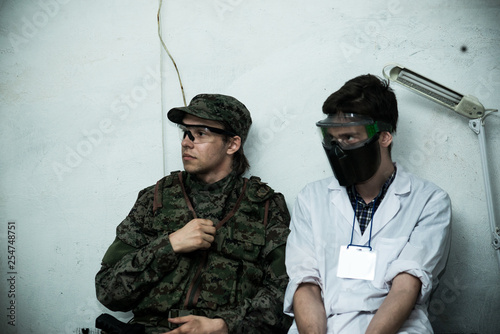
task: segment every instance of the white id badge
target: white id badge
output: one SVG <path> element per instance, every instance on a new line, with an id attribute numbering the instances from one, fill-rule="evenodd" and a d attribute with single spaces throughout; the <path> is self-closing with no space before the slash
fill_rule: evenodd
<path id="1" fill-rule="evenodd" d="M 346 245 L 342 245 L 340 248 L 337 276 L 343 278 L 359 279 L 372 281 L 375 275 L 376 261 L 376 251 L 370 249 L 365 247 L 359 247 L 351 245 L 348 249 Z"/>

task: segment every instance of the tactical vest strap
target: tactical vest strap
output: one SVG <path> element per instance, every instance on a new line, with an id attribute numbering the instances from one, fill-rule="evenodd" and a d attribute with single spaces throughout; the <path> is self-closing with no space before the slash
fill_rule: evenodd
<path id="1" fill-rule="evenodd" d="M 248 179 L 245 178 L 244 180 L 244 184 L 240 195 L 236 203 L 230 213 L 223 218 L 216 227 L 217 230 L 224 224 L 232 217 L 233 217 L 235 213 L 238 209 L 243 198 L 244 198 L 247 185 Z"/>
<path id="2" fill-rule="evenodd" d="M 201 276 L 202 271 L 206 265 L 206 262 L 208 258 L 208 250 L 203 252 L 202 259 L 200 263 L 197 271 L 189 287 L 184 304 L 184 308 L 190 308 L 196 306 L 201 292 L 201 285 L 198 284 Z M 239 207 L 241 202 L 245 196 L 248 179 L 245 178 L 241 193 L 235 204 L 232 209 L 216 226 L 216 230 L 220 229 L 230 218 L 234 216 Z M 184 186 L 181 173 L 179 173 L 179 180 L 182 191 L 187 205 L 189 209 L 193 214 L 196 219 L 197 217 L 196 213 L 188 196 Z M 194 293 L 192 289 L 196 289 Z M 193 298 L 190 296 L 193 295 Z"/>
<path id="3" fill-rule="evenodd" d="M 154 192 L 153 209 L 153 213 L 155 213 L 158 209 L 162 207 L 162 194 L 161 189 L 163 188 L 163 184 L 164 178 L 163 178 L 157 182 L 155 186 Z"/>
<path id="4" fill-rule="evenodd" d="M 267 225 L 269 209 L 270 200 L 268 200 L 270 199 L 266 200 L 265 205 L 264 221 L 263 224 L 264 222 L 264 227 L 268 226 Z"/>
<path id="5" fill-rule="evenodd" d="M 174 171 L 169 175 L 164 177 L 158 181 L 157 182 L 154 189 L 153 213 L 154 214 L 160 208 L 162 208 L 163 196 L 163 188 L 167 186 L 171 186 L 173 182 L 175 174 L 177 174 L 181 175 L 183 173 L 179 171 Z"/>
<path id="6" fill-rule="evenodd" d="M 162 208 L 163 195 L 162 194 L 163 187 L 167 184 L 167 185 L 171 185 L 175 179 L 175 174 L 177 174 L 177 178 L 185 199 L 186 204 L 193 215 L 194 219 L 198 217 L 184 187 L 182 172 L 178 171 L 174 171 L 169 175 L 159 180 L 156 184 L 154 189 L 153 212 L 154 213 L 160 208 Z M 216 227 L 217 230 L 230 219 L 235 213 L 239 207 L 241 202 L 245 196 L 249 179 L 244 177 L 244 184 L 240 195 L 235 205 L 229 214 L 222 220 L 219 223 Z M 265 209 L 263 222 L 264 226 L 267 226 L 270 201 L 268 198 L 265 203 Z M 259 178 L 252 176 L 251 181 L 256 181 L 260 182 Z M 269 194 L 273 194 L 266 191 L 266 198 Z"/>
<path id="7" fill-rule="evenodd" d="M 187 204 L 188 208 L 192 213 L 194 218 L 197 218 L 197 215 L 191 202 L 188 196 L 184 186 L 182 177 L 182 173 L 180 173 L 179 172 L 178 177 L 180 184 L 185 200 L 186 204 Z"/>

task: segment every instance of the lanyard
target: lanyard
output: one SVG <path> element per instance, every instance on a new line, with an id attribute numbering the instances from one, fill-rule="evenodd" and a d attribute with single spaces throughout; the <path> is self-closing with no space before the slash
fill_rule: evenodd
<path id="1" fill-rule="evenodd" d="M 373 208 L 370 219 L 370 224 L 369 222 L 370 228 L 368 246 L 358 245 L 351 243 L 353 242 L 353 238 L 354 228 L 356 220 L 356 215 L 358 204 L 358 199 L 355 200 L 355 205 L 353 221 L 352 226 L 351 237 L 350 242 L 347 246 L 348 249 L 350 247 L 348 246 L 353 246 L 360 247 L 369 248 L 370 252 L 372 250 L 371 243 L 372 233 L 373 221 L 373 217 L 375 212 L 375 208 L 378 200 L 381 195 L 382 191 L 382 188 L 381 190 L 377 196 L 374 201 Z"/>

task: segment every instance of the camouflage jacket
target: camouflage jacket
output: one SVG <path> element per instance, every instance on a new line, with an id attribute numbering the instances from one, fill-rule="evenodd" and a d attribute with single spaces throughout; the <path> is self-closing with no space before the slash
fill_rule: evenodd
<path id="1" fill-rule="evenodd" d="M 147 319 L 148 326 L 162 327 L 170 309 L 195 309 L 210 318 L 218 317 L 224 319 L 231 333 L 285 333 L 292 321 L 283 314 L 283 299 L 288 279 L 284 265 L 285 247 L 290 217 L 283 195 L 275 192 L 258 178 L 254 176 L 247 180 L 232 175 L 232 183 L 224 190 L 221 198 L 213 198 L 209 189 L 200 195 L 197 190 L 184 186 L 188 173 L 175 172 L 161 180 L 157 184 L 141 191 L 133 208 L 127 217 L 117 228 L 117 236 L 103 258 L 102 266 L 96 277 L 96 290 L 98 299 L 108 308 L 115 311 L 127 311 L 132 310 L 136 319 Z M 175 254 L 167 235 L 181 228 L 194 217 L 212 219 L 217 229 L 215 240 L 209 250 L 183 254 Z"/>

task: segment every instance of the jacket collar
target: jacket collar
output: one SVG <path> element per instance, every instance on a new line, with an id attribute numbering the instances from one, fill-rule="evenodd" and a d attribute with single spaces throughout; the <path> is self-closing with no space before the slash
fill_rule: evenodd
<path id="1" fill-rule="evenodd" d="M 408 173 L 399 165 L 397 165 L 397 172 L 395 178 L 375 214 L 373 218 L 372 238 L 395 216 L 400 209 L 401 205 L 400 200 L 401 196 L 405 196 L 411 192 L 411 181 Z M 345 223 L 352 227 L 352 223 L 354 218 L 354 211 L 351 204 L 345 187 L 340 185 L 334 176 L 328 186 L 331 203 L 338 209 L 344 218 Z M 363 236 L 361 233 L 357 219 L 356 218 L 354 229 L 354 237 L 352 241 L 363 245 L 367 245 L 370 237 L 370 225 L 368 225 Z"/>

